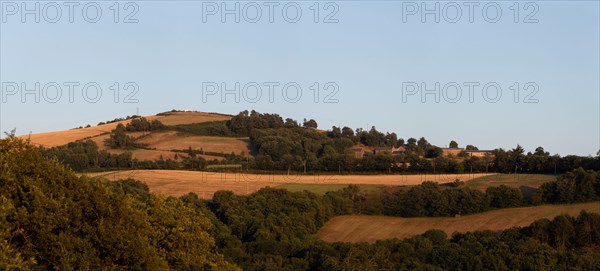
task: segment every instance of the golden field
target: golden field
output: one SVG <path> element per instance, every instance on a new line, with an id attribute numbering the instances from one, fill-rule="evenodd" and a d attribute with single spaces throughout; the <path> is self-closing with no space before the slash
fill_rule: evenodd
<path id="1" fill-rule="evenodd" d="M 417 185 L 428 180 L 435 181 L 441 183 L 451 182 L 457 179 L 464 181 L 489 175 L 490 174 L 475 174 L 419 175 L 301 175 L 293 174 L 289 175 L 281 174 L 270 175 L 264 174 L 228 173 L 175 170 L 125 170 L 127 171 L 95 173 L 85 174 L 92 177 L 101 176 L 113 180 L 131 177 L 146 183 L 152 192 L 172 196 L 179 196 L 193 192 L 205 198 L 211 198 L 214 192 L 221 190 L 230 190 L 237 194 L 248 194 L 268 186 L 273 187 L 285 184 L 338 184 L 391 185 Z"/>
<path id="2" fill-rule="evenodd" d="M 352 215 L 335 217 L 329 221 L 318 231 L 317 236 L 327 242 L 367 242 L 372 243 L 378 240 L 396 238 L 400 239 L 421 234 L 430 229 L 441 229 L 450 236 L 453 232 L 471 232 L 479 230 L 488 230 L 497 231 L 515 227 L 527 226 L 536 220 L 544 218 L 551 219 L 562 214 L 577 216 L 582 209 L 589 212 L 600 213 L 600 202 L 592 202 L 590 203 L 563 205 L 546 205 L 530 207 L 514 208 L 497 210 L 476 214 L 458 217 L 428 217 L 408 218 L 381 216 Z"/>

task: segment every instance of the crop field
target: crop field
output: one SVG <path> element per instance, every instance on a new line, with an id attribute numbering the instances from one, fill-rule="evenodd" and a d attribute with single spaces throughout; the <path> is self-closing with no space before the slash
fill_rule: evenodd
<path id="1" fill-rule="evenodd" d="M 431 229 L 441 229 L 450 236 L 453 232 L 470 232 L 478 230 L 488 230 L 497 231 L 519 226 L 527 226 L 536 220 L 544 218 L 551 219 L 561 214 L 568 214 L 575 217 L 583 210 L 600 214 L 600 202 L 566 205 L 547 205 L 496 210 L 483 213 L 457 217 L 439 217 L 433 218 L 429 217 L 409 218 L 382 216 L 370 216 L 352 215 L 335 217 L 329 221 L 318 231 L 317 236 L 321 239 L 328 242 L 367 242 L 372 243 L 378 240 L 396 238 L 400 239 L 420 234 Z"/>
<path id="2" fill-rule="evenodd" d="M 485 176 L 485 174 L 460 174 L 438 175 L 305 175 L 293 174 L 289 175 L 281 174 L 270 175 L 266 174 L 226 173 L 176 170 L 126 170 L 128 171 L 94 173 L 86 174 L 90 176 L 103 176 L 109 179 L 121 179 L 130 177 L 145 182 L 153 192 L 165 195 L 178 196 L 193 192 L 205 198 L 211 198 L 214 192 L 221 190 L 230 190 L 237 194 L 248 194 L 267 186 L 274 187 L 286 184 L 294 184 L 297 189 L 305 184 L 311 185 L 322 184 L 332 184 L 341 187 L 351 184 L 372 185 L 416 185 L 428 180 L 440 182 L 451 182 L 457 179 L 464 181 L 479 177 Z"/>

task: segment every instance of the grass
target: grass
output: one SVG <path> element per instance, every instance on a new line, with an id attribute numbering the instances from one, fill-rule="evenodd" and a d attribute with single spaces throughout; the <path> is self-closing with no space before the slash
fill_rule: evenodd
<path id="1" fill-rule="evenodd" d="M 556 180 L 557 175 L 533 174 L 495 174 L 493 175 L 485 176 L 478 178 L 473 179 L 465 183 L 465 186 L 470 188 L 484 191 L 487 187 L 505 185 L 514 188 L 520 188 L 523 186 L 534 188 L 538 188 L 544 183 Z"/>
<path id="2" fill-rule="evenodd" d="M 319 195 L 323 195 L 328 192 L 332 191 L 336 191 L 344 188 L 348 186 L 348 184 L 301 184 L 295 183 L 293 184 L 285 184 L 277 186 L 274 188 L 285 189 L 292 192 L 300 192 L 306 190 Z M 358 184 L 358 185 L 362 191 L 371 191 L 383 186 L 385 185 L 371 184 Z"/>
<path id="3" fill-rule="evenodd" d="M 372 243 L 378 240 L 396 238 L 400 239 L 421 234 L 430 229 L 441 229 L 450 236 L 453 232 L 469 232 L 480 230 L 488 230 L 497 231 L 515 227 L 521 227 L 529 225 L 536 220 L 544 218 L 551 219 L 562 214 L 577 215 L 583 210 L 600 214 L 600 202 L 589 203 L 566 205 L 547 205 L 496 210 L 483 213 L 457 217 L 448 217 L 428 218 L 424 217 L 414 218 L 407 218 L 380 216 L 369 216 L 353 215 L 336 217 L 327 222 L 316 234 L 319 238 L 327 242 L 367 242 Z"/>

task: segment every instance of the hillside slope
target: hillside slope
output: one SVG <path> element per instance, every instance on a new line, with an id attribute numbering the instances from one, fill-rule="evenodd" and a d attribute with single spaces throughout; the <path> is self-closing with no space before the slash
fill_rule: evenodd
<path id="1" fill-rule="evenodd" d="M 34 145 L 40 145 L 46 147 L 53 147 L 67 144 L 74 141 L 97 137 L 110 132 L 120 124 L 127 125 L 131 120 L 120 121 L 101 125 L 92 126 L 87 128 L 83 128 L 61 131 L 41 133 L 21 136 L 21 138 L 25 139 L 29 138 Z M 165 125 L 173 125 L 199 123 L 214 121 L 222 121 L 229 120 L 231 116 L 222 114 L 199 112 L 168 112 L 158 115 L 145 117 L 149 121 L 158 120 Z"/>
<path id="2" fill-rule="evenodd" d="M 478 214 L 458 217 L 427 217 L 409 218 L 378 216 L 370 216 L 352 215 L 335 217 L 326 223 L 316 235 L 326 242 L 368 242 L 372 243 L 378 240 L 396 238 L 400 239 L 420 234 L 430 229 L 440 229 L 450 235 L 454 232 L 470 232 L 480 230 L 490 230 L 497 231 L 519 226 L 527 226 L 536 220 L 544 218 L 551 219 L 562 214 L 577 216 L 582 209 L 589 212 L 600 213 L 600 202 L 566 205 L 548 205 L 496 210 Z"/>

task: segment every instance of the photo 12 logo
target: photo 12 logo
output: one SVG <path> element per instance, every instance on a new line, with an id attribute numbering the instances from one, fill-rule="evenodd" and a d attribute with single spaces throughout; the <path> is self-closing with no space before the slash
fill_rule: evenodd
<path id="1" fill-rule="evenodd" d="M 497 23 L 502 21 L 503 19 L 515 23 L 539 23 L 537 16 L 540 8 L 536 2 L 458 2 L 445 2 L 425 1 L 423 2 L 402 2 L 402 22 L 441 23 L 441 22 L 452 23 L 458 23 L 462 22 L 473 23 L 483 22 L 490 23 Z"/>
<path id="2" fill-rule="evenodd" d="M 315 23 L 338 23 L 339 20 L 337 16 L 340 9 L 339 5 L 335 2 L 261 2 L 241 2 L 224 1 L 220 2 L 202 2 L 202 23 L 212 22 L 229 23 L 258 23 L 262 22 L 271 23 L 283 22 L 288 23 L 297 23 L 303 20 Z"/>
<path id="3" fill-rule="evenodd" d="M 140 8 L 136 2 L 93 2 L 85 1 L 79 2 L 75 1 L 63 2 L 64 1 L 54 2 L 40 1 L 6 2 L 2 1 L 0 5 L 1 9 L 2 23 L 60 23 L 64 22 L 69 23 L 78 23 L 82 22 L 89 23 L 96 23 L 100 22 L 104 19 L 115 23 L 138 23 L 139 20 L 137 16 Z"/>
<path id="4" fill-rule="evenodd" d="M 502 85 L 496 82 L 447 82 L 443 83 L 439 82 L 428 83 L 424 82 L 419 83 L 415 82 L 402 82 L 402 102 L 407 104 L 409 97 L 414 96 L 420 97 L 420 102 L 425 103 L 432 102 L 427 97 L 433 96 L 433 103 L 440 103 L 442 99 L 448 103 L 457 103 L 464 100 L 465 95 L 469 103 L 474 103 L 477 96 L 487 103 L 496 103 L 502 100 L 503 94 L 503 89 Z M 539 85 L 534 82 L 519 83 L 518 81 L 504 86 L 512 92 L 513 103 L 540 103 L 536 96 L 539 91 Z"/>
<path id="5" fill-rule="evenodd" d="M 2 103 L 8 103 L 9 99 L 23 103 L 32 102 L 39 103 L 42 101 L 49 103 L 58 103 L 66 100 L 69 104 L 76 102 L 76 98 L 81 93 L 81 100 L 87 103 L 96 103 L 102 100 L 103 94 L 103 88 L 98 82 L 49 82 L 43 83 L 37 82 L 29 83 L 23 82 L 19 83 L 15 82 L 1 82 Z M 138 103 L 139 101 L 136 97 L 139 91 L 139 85 L 134 82 L 129 82 L 123 83 L 115 82 L 109 85 L 103 87 L 112 92 L 112 101 L 115 103 Z"/>
<path id="6" fill-rule="evenodd" d="M 224 82 L 202 82 L 202 102 L 207 103 L 210 97 L 219 96 L 221 104 L 232 100 L 236 103 L 240 103 L 242 99 L 248 103 L 255 103 L 265 101 L 272 103 L 283 101 L 287 103 L 297 103 L 303 100 L 304 94 L 304 89 L 308 89 L 312 95 L 309 99 L 316 103 L 340 103 L 336 96 L 339 92 L 339 85 L 334 82 L 327 82 L 323 83 L 317 82 L 303 86 L 296 82 L 247 82 L 243 83 L 239 82 L 228 83 Z"/>

